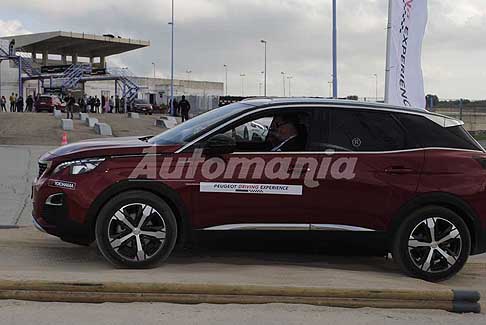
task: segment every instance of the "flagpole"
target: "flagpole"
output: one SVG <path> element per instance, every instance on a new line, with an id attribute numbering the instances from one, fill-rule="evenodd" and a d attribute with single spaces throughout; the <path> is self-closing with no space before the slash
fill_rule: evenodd
<path id="1" fill-rule="evenodd" d="M 385 103 L 389 103 L 389 96 L 390 72 L 391 68 L 390 66 L 391 62 L 390 59 L 391 53 L 392 31 L 392 1 L 394 0 L 389 0 L 388 16 L 387 33 L 386 55 L 385 88 L 385 96 L 384 101 Z"/>

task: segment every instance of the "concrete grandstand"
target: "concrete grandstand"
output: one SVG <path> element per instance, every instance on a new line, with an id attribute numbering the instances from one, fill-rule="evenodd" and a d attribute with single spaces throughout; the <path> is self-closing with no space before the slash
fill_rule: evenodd
<path id="1" fill-rule="evenodd" d="M 69 92 L 79 96 L 102 96 L 109 97 L 118 95 L 129 103 L 136 99 L 144 99 L 152 104 L 167 104 L 170 84 L 170 79 L 140 77 L 132 73 L 129 69 L 111 66 L 106 63 L 108 57 L 148 47 L 151 42 L 142 40 L 137 40 L 111 35 L 97 35 L 59 31 L 43 33 L 11 36 L 0 38 L 0 95 L 8 96 L 12 93 L 16 93 L 25 98 L 30 95 L 49 93 L 65 94 Z M 223 95 L 224 87 L 223 83 L 202 81 L 176 80 L 175 85 L 176 96 L 186 95 L 193 103 L 196 109 L 203 111 L 217 106 L 219 96 Z"/>

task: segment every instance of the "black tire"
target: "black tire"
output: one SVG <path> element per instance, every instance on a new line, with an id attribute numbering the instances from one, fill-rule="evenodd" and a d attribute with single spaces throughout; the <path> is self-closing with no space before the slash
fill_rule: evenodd
<path id="1" fill-rule="evenodd" d="M 471 238 L 469 230 L 464 220 L 451 210 L 438 206 L 427 206 L 414 212 L 403 221 L 395 235 L 392 251 L 393 257 L 403 272 L 410 276 L 433 282 L 443 281 L 453 276 L 461 270 L 465 264 L 469 256 L 471 249 Z M 436 244 L 446 237 L 455 237 L 442 243 Z M 432 242 L 431 227 L 435 235 L 435 240 Z M 447 262 L 444 252 L 449 256 L 451 262 Z M 426 243 L 427 247 L 417 247 Z M 429 231 L 428 238 L 426 231 Z"/>
<path id="2" fill-rule="evenodd" d="M 96 221 L 95 234 L 98 248 L 102 254 L 109 262 L 118 267 L 133 268 L 151 268 L 163 263 L 173 251 L 177 238 L 177 224 L 175 216 L 169 205 L 161 198 L 149 192 L 143 191 L 129 191 L 120 194 L 111 199 L 101 210 Z M 146 219 L 142 222 L 144 207 L 152 208 Z M 158 239 L 144 233 L 158 234 L 165 233 L 165 239 Z M 121 215 L 125 217 L 125 222 L 120 221 L 115 215 L 125 207 Z M 116 250 L 112 245 L 117 239 L 120 244 Z M 141 258 L 137 253 L 138 247 L 142 248 Z M 130 239 L 121 240 L 126 237 Z"/>

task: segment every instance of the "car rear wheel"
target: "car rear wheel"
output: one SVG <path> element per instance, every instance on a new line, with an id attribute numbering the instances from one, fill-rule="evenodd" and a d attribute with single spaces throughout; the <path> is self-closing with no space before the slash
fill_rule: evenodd
<path id="1" fill-rule="evenodd" d="M 129 191 L 121 194 L 111 199 L 100 211 L 96 224 L 96 239 L 99 250 L 108 261 L 116 266 L 132 268 L 147 268 L 156 266 L 166 260 L 174 249 L 177 237 L 177 225 L 173 211 L 167 203 L 152 193 L 143 191 Z"/>
<path id="2" fill-rule="evenodd" d="M 469 256 L 471 245 L 471 237 L 465 221 L 451 210 L 436 206 L 429 206 L 416 211 L 407 218 L 400 227 L 394 239 L 393 252 L 394 259 L 399 265 L 402 271 L 411 276 L 433 282 L 443 281 L 453 276 L 463 268 Z"/>

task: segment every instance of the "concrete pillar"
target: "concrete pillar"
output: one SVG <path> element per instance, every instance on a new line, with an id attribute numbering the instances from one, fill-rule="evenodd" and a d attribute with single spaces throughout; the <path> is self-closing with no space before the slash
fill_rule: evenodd
<path id="1" fill-rule="evenodd" d="M 73 64 L 77 64 L 78 62 L 78 54 L 76 53 L 72 55 L 72 62 Z"/>
<path id="2" fill-rule="evenodd" d="M 63 65 L 67 65 L 67 56 L 65 55 L 61 55 L 61 60 Z"/>
<path id="3" fill-rule="evenodd" d="M 101 58 L 100 56 L 100 64 L 101 68 L 105 68 L 106 66 L 106 59 L 103 55 Z"/>
<path id="4" fill-rule="evenodd" d="M 48 51 L 46 50 L 45 49 L 42 53 L 42 64 L 43 66 L 47 66 L 48 64 Z"/>
<path id="5" fill-rule="evenodd" d="M 37 52 L 35 50 L 31 53 L 31 57 L 33 62 L 37 62 Z"/>
<path id="6" fill-rule="evenodd" d="M 90 64 L 93 65 L 94 63 L 94 57 L 90 57 Z"/>

